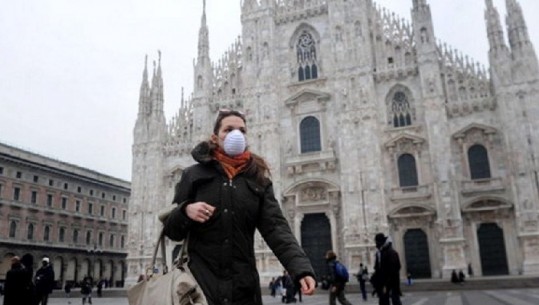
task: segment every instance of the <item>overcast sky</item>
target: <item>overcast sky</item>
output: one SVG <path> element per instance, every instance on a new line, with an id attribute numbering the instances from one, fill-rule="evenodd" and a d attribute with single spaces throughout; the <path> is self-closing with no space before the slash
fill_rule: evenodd
<path id="1" fill-rule="evenodd" d="M 149 61 L 156 59 L 158 49 L 162 50 L 162 62 L 165 96 L 165 115 L 169 120 L 180 105 L 181 87 L 185 87 L 186 97 L 191 93 L 193 71 L 192 66 L 197 50 L 197 39 L 203 0 L 4 0 L 0 12 L 0 141 L 21 148 L 127 180 L 131 180 L 131 156 L 132 132 L 137 113 L 139 89 L 145 54 L 149 55 Z M 484 19 L 485 2 L 481 0 L 430 0 L 437 37 L 486 65 L 488 48 Z M 217 60 L 241 32 L 239 0 L 207 0 L 207 12 L 212 60 Z M 532 41 L 536 47 L 539 43 L 539 18 L 534 18 L 539 10 L 539 0 L 520 0 L 526 19 Z M 409 20 L 412 0 L 377 0 L 380 4 Z M 504 21 L 505 19 L 505 0 L 494 0 Z"/>

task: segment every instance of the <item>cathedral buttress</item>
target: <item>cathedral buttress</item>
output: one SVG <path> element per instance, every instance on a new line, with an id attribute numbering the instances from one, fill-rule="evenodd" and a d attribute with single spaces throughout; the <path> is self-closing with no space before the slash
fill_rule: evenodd
<path id="1" fill-rule="evenodd" d="M 161 56 L 159 52 L 159 65 L 154 67 L 152 78 L 151 88 L 148 81 L 147 60 L 145 62 L 139 100 L 139 111 L 134 130 L 134 143 L 132 149 L 133 156 L 132 171 L 132 190 L 129 208 L 129 218 L 137 226 L 129 226 L 127 247 L 129 255 L 127 260 L 128 272 L 126 279 L 126 283 L 135 283 L 139 275 L 145 272 L 145 268 L 150 265 L 153 247 L 159 232 L 155 229 L 159 227 L 155 216 L 157 211 L 163 208 L 165 190 L 163 190 L 162 176 L 163 168 L 163 149 L 166 138 L 166 123 L 163 108 L 164 103 L 162 74 L 160 62 Z"/>
<path id="2" fill-rule="evenodd" d="M 420 79 L 422 90 L 422 106 L 424 110 L 424 119 L 431 149 L 432 167 L 433 178 L 438 189 L 434 198 L 437 203 L 439 215 L 443 215 L 439 222 L 440 242 L 444 253 L 450 253 L 443 262 L 442 271 L 444 277 L 448 277 L 454 268 L 464 269 L 467 265 L 467 260 L 465 252 L 465 239 L 463 238 L 462 219 L 459 206 L 458 195 L 452 187 L 452 181 L 456 178 L 455 169 L 451 164 L 451 153 L 450 132 L 442 79 L 442 72 L 439 62 L 430 7 L 426 0 L 413 0 L 412 19 L 416 44 Z"/>

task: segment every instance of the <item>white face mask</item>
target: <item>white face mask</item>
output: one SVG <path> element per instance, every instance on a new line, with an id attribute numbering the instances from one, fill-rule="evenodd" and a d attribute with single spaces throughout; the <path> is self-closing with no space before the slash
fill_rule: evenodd
<path id="1" fill-rule="evenodd" d="M 237 129 L 235 129 L 227 134 L 224 140 L 224 146 L 223 148 L 226 154 L 232 157 L 242 154 L 246 148 L 246 139 L 243 133 Z"/>

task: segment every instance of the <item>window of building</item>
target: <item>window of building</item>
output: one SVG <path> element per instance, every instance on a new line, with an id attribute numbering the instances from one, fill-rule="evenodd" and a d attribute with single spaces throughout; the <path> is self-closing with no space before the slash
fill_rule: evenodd
<path id="1" fill-rule="evenodd" d="M 104 216 L 105 214 L 105 206 L 102 205 L 100 208 L 100 216 Z"/>
<path id="2" fill-rule="evenodd" d="M 22 178 L 22 172 L 18 171 L 16 173 L 16 178 L 18 179 Z"/>
<path id="3" fill-rule="evenodd" d="M 3 184 L 0 184 L 0 198 L 2 198 L 3 188 Z"/>
<path id="4" fill-rule="evenodd" d="M 4 168 L 2 167 L 0 167 L 0 175 L 3 175 L 4 171 Z"/>
<path id="5" fill-rule="evenodd" d="M 43 237 L 44 241 L 49 241 L 50 239 L 50 228 L 47 224 L 47 226 L 45 226 L 44 231 L 44 235 Z"/>
<path id="6" fill-rule="evenodd" d="M 66 197 L 62 197 L 61 202 L 62 209 L 65 209 L 67 206 L 67 199 Z"/>
<path id="7" fill-rule="evenodd" d="M 311 33 L 306 30 L 304 30 L 298 39 L 296 46 L 296 51 L 298 66 L 298 80 L 301 81 L 313 79 L 317 79 L 318 77 L 317 52 L 316 54 L 316 43 Z"/>
<path id="8" fill-rule="evenodd" d="M 301 153 L 305 153 L 312 152 L 321 151 L 320 126 L 319 120 L 312 116 L 308 116 L 301 121 L 300 126 L 301 149 Z"/>
<path id="9" fill-rule="evenodd" d="M 73 231 L 73 243 L 76 244 L 78 243 L 78 240 L 79 230 L 75 229 Z"/>
<path id="10" fill-rule="evenodd" d="M 21 189 L 18 187 L 16 187 L 12 190 L 14 190 L 13 195 L 13 200 L 15 201 L 19 201 L 20 199 L 20 195 Z"/>
<path id="11" fill-rule="evenodd" d="M 64 189 L 67 190 L 68 188 L 68 183 L 64 183 Z"/>
<path id="12" fill-rule="evenodd" d="M 64 242 L 65 240 L 65 229 L 64 227 L 60 227 L 59 232 L 59 242 Z"/>
<path id="13" fill-rule="evenodd" d="M 10 238 L 14 238 L 16 237 L 17 225 L 16 221 L 11 221 L 10 225 L 9 236 Z"/>
<path id="14" fill-rule="evenodd" d="M 49 186 L 54 186 L 54 180 L 50 179 L 49 180 Z"/>
<path id="15" fill-rule="evenodd" d="M 88 206 L 88 214 L 92 215 L 93 213 L 93 203 L 89 203 Z"/>
<path id="16" fill-rule="evenodd" d="M 469 148 L 468 152 L 468 156 L 471 179 L 473 180 L 476 179 L 485 179 L 491 177 L 489 160 L 488 157 L 488 153 L 485 147 L 481 145 L 477 144 Z"/>
<path id="17" fill-rule="evenodd" d="M 411 108 L 407 97 L 405 93 L 401 91 L 397 91 L 393 96 L 391 107 L 393 118 L 393 127 L 402 127 L 407 126 L 412 124 Z"/>
<path id="18" fill-rule="evenodd" d="M 77 192 L 80 193 L 81 193 L 82 190 L 80 186 L 77 187 Z"/>
<path id="19" fill-rule="evenodd" d="M 53 195 L 51 194 L 47 194 L 47 205 L 48 207 L 52 207 L 53 203 Z"/>
<path id="20" fill-rule="evenodd" d="M 31 194 L 31 202 L 32 204 L 36 204 L 37 202 L 37 191 L 32 191 Z"/>
<path id="21" fill-rule="evenodd" d="M 91 188 L 89 192 L 90 196 L 93 196 L 94 192 Z"/>
<path id="22" fill-rule="evenodd" d="M 113 234 L 111 234 L 109 240 L 109 247 L 113 248 L 114 247 L 115 237 Z"/>
<path id="23" fill-rule="evenodd" d="M 402 154 L 398 159 L 398 170 L 400 187 L 418 186 L 418 179 L 417 175 L 416 162 L 414 157 L 410 154 Z"/>
<path id="24" fill-rule="evenodd" d="M 92 235 L 91 231 L 87 231 L 86 234 L 86 245 L 90 245 L 91 241 L 91 237 Z"/>
<path id="25" fill-rule="evenodd" d="M 123 201 L 124 205 L 127 201 L 127 200 L 124 196 Z"/>
<path id="26" fill-rule="evenodd" d="M 27 239 L 29 240 L 33 240 L 34 236 L 34 226 L 31 222 L 29 225 L 28 223 L 27 232 Z"/>
<path id="27" fill-rule="evenodd" d="M 80 212 L 81 204 L 80 200 L 76 200 L 76 205 L 75 210 L 76 212 Z"/>
<path id="28" fill-rule="evenodd" d="M 33 181 L 34 183 L 38 183 L 39 179 L 40 178 L 36 175 L 33 176 Z"/>
<path id="29" fill-rule="evenodd" d="M 101 195 L 102 199 L 105 199 L 106 193 L 104 192 L 103 191 Z"/>
<path id="30" fill-rule="evenodd" d="M 120 247 L 123 249 L 125 246 L 125 236 L 122 235 L 121 238 L 121 242 Z"/>
<path id="31" fill-rule="evenodd" d="M 116 195 L 113 195 L 112 198 L 113 201 L 116 201 Z"/>
<path id="32" fill-rule="evenodd" d="M 116 213 L 116 208 L 113 207 L 111 211 L 111 215 L 112 219 L 115 219 Z"/>
<path id="33" fill-rule="evenodd" d="M 126 220 L 126 210 L 123 210 L 122 213 L 122 219 L 125 220 Z"/>
<path id="34" fill-rule="evenodd" d="M 100 232 L 98 238 L 98 244 L 99 246 L 103 246 L 103 234 L 104 233 Z"/>

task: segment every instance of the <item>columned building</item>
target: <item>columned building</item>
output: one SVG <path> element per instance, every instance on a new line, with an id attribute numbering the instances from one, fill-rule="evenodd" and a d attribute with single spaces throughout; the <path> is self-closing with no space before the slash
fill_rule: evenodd
<path id="1" fill-rule="evenodd" d="M 134 129 L 131 220 L 134 225 L 129 228 L 128 280 L 134 280 L 148 265 L 160 226 L 155 213 L 171 202 L 173 187 L 186 167 L 194 163 L 189 152 L 199 141 L 208 139 L 218 110 L 225 107 L 240 110 L 247 114 L 248 138 L 251 150 L 265 157 L 271 166 L 276 195 L 298 239 L 311 259 L 319 276 L 326 272 L 323 256 L 327 249 L 335 249 L 343 262 L 353 269 L 364 263 L 372 269 L 375 251 L 373 239 L 377 231 L 389 234 L 401 255 L 404 275 L 409 272 L 416 278 L 448 278 L 452 270 L 472 268 L 476 276 L 539 274 L 539 160 L 539 71 L 537 59 L 518 0 L 506 0 L 507 12 L 505 28 L 491 0 L 485 0 L 485 19 L 489 44 L 489 68 L 485 67 L 437 39 L 428 0 L 411 0 L 411 23 L 368 0 L 242 0 L 242 34 L 221 58 L 213 62 L 209 56 L 210 38 L 203 10 L 193 74 L 194 90 L 187 100 L 183 98 L 177 113 L 168 123 L 164 118 L 162 69 L 160 63 L 154 64 L 153 74 L 144 68 L 140 93 L 138 117 Z M 263 241 L 258 237 L 256 245 L 257 264 L 264 282 L 281 273 L 281 266 Z"/>
<path id="2" fill-rule="evenodd" d="M 86 276 L 90 276 L 96 280 L 103 279 L 109 281 L 112 286 L 122 286 L 127 272 L 126 265 L 127 247 L 128 205 L 130 198 L 130 183 L 104 174 L 0 143 L 0 280 L 4 280 L 11 264 L 10 259 L 14 256 L 30 256 L 33 260 L 34 273 L 41 265 L 41 259 L 45 256 L 49 257 L 54 269 L 57 288 L 61 288 L 67 282 L 79 282 Z"/>

